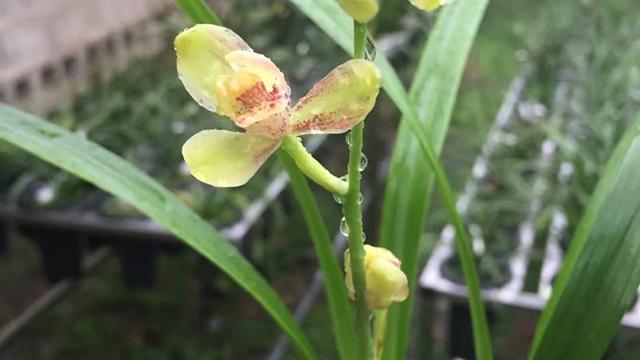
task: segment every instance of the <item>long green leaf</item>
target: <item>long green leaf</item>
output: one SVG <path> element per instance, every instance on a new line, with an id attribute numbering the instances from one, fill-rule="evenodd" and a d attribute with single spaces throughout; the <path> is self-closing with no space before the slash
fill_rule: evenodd
<path id="1" fill-rule="evenodd" d="M 381 244 L 396 253 L 403 262 L 403 267 L 410 280 L 411 293 L 408 300 L 392 308 L 389 313 L 387 342 L 385 352 L 385 359 L 399 359 L 404 358 L 410 323 L 417 275 L 418 257 L 418 248 L 433 186 L 434 177 L 421 151 L 419 142 L 414 134 L 415 130 L 406 121 L 402 121 L 397 138 L 386 188 L 381 235 Z M 466 60 L 489 0 L 462 0 L 445 8 L 439 16 L 419 63 L 419 67 L 412 84 L 411 96 L 415 104 L 420 104 L 416 108 L 421 126 L 426 132 L 436 152 L 440 154 L 449 125 Z M 484 330 L 474 335 L 488 340 L 489 334 Z"/>
<path id="2" fill-rule="evenodd" d="M 169 191 L 137 168 L 111 152 L 60 127 L 13 108 L 0 105 L 0 139 L 19 147 L 77 176 L 130 203 L 151 218 L 172 232 L 224 271 L 259 302 L 291 338 L 308 360 L 317 358 L 312 346 L 274 290 L 243 256 L 209 224 L 203 220 Z"/>
<path id="3" fill-rule="evenodd" d="M 280 151 L 280 158 L 289 176 L 292 188 L 304 215 L 315 249 L 324 279 L 326 293 L 331 313 L 334 331 L 340 353 L 342 359 L 359 359 L 356 334 L 350 303 L 347 293 L 342 271 L 333 250 L 331 241 L 320 212 L 306 179 L 290 156 L 285 151 Z"/>
<path id="4" fill-rule="evenodd" d="M 176 4 L 190 19 L 193 23 L 200 24 L 212 24 L 222 26 L 222 22 L 218 17 L 209 7 L 203 0 L 173 0 Z"/>
<path id="5" fill-rule="evenodd" d="M 640 283 L 640 115 L 632 122 L 608 163 L 575 234 L 561 270 L 553 288 L 553 293 L 540 319 L 530 357 L 535 360 L 574 359 L 578 360 L 600 359 L 617 331 L 621 319 L 631 303 Z"/>
<path id="6" fill-rule="evenodd" d="M 397 74 L 383 54 L 378 54 L 375 61 L 382 74 L 384 89 L 400 109 L 404 116 L 396 142 L 385 198 L 381 244 L 393 251 L 403 260 L 403 268 L 409 277 L 411 293 L 408 300 L 391 309 L 389 316 L 389 326 L 384 359 L 399 359 L 404 357 L 417 275 L 417 249 L 434 180 L 433 172 L 429 170 L 428 150 L 431 146 L 439 154 L 443 144 L 466 60 L 489 0 L 465 0 L 446 8 L 440 16 L 421 59 L 409 98 Z M 352 54 L 352 29 L 349 18 L 334 1 L 320 0 L 290 0 L 348 53 Z M 475 291 L 479 286 L 473 261 L 462 252 L 460 256 L 471 276 L 465 276 L 470 286 L 470 299 L 477 351 L 480 358 L 491 358 L 491 348 L 488 330 L 479 291 Z M 463 238 L 457 237 L 459 249 L 466 245 Z M 453 223 L 461 224 L 457 214 L 452 212 Z M 439 182 L 446 185 L 447 179 L 442 177 Z"/>

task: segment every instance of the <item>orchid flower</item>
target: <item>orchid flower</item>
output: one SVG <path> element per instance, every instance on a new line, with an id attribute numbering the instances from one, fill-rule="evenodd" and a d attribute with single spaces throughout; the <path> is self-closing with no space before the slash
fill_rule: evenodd
<path id="1" fill-rule="evenodd" d="M 204 108 L 230 118 L 234 123 L 246 131 L 205 130 L 193 136 L 184 144 L 182 152 L 193 176 L 205 183 L 218 187 L 237 187 L 250 180 L 267 158 L 282 145 L 290 154 L 305 174 L 334 193 L 343 194 L 347 192 L 347 184 L 331 174 L 306 152 L 297 136 L 309 134 L 331 134 L 344 133 L 363 120 L 373 107 L 381 84 L 380 72 L 373 63 L 365 60 L 350 60 L 334 69 L 319 82 L 292 109 L 290 96 L 291 91 L 282 73 L 270 59 L 253 51 L 239 36 L 229 29 L 213 25 L 197 25 L 180 33 L 175 40 L 179 76 L 189 94 Z"/>

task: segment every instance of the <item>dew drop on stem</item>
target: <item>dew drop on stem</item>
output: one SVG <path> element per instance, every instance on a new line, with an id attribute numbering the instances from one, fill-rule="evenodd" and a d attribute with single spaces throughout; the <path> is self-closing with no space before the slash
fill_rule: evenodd
<path id="1" fill-rule="evenodd" d="M 370 35 L 367 35 L 365 50 L 365 59 L 370 61 L 374 61 L 376 56 L 376 48 L 375 43 Z"/>
<path id="2" fill-rule="evenodd" d="M 344 204 L 345 200 L 345 198 L 344 197 L 337 194 L 333 194 L 333 198 L 336 203 L 340 204 Z"/>
<path id="3" fill-rule="evenodd" d="M 364 171 L 366 168 L 368 164 L 368 160 L 364 153 L 362 153 L 360 161 L 359 168 L 360 171 Z"/>
<path id="4" fill-rule="evenodd" d="M 340 231 L 344 236 L 348 236 L 349 232 L 349 230 L 345 217 L 343 217 L 340 222 L 340 226 L 339 227 Z"/>
<path id="5" fill-rule="evenodd" d="M 352 136 L 350 131 L 346 136 L 345 140 L 348 146 L 351 147 L 352 145 Z"/>

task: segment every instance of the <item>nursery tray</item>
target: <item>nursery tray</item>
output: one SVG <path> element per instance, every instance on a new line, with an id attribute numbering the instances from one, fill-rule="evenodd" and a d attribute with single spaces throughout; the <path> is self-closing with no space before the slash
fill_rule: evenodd
<path id="1" fill-rule="evenodd" d="M 561 266 L 564 254 L 560 244 L 560 239 L 567 225 L 567 218 L 560 208 L 556 208 L 548 231 L 545 253 L 537 293 L 525 292 L 523 288 L 531 250 L 535 237 L 535 222 L 542 208 L 542 199 L 547 183 L 541 175 L 550 170 L 556 151 L 556 145 L 553 140 L 547 139 L 542 142 L 538 159 L 538 176 L 534 185 L 532 198 L 525 221 L 520 225 L 517 248 L 508 261 L 511 279 L 500 286 L 483 288 L 482 296 L 487 301 L 513 306 L 519 308 L 542 311 L 552 291 L 552 284 Z M 471 180 L 466 184 L 464 192 L 460 197 L 457 206 L 461 214 L 466 213 L 475 199 L 480 181 L 487 173 L 489 164 L 495 152 L 497 142 L 502 132 L 509 122 L 524 92 L 531 68 L 525 67 L 522 73 L 513 80 L 481 152 L 474 162 Z M 425 290 L 429 290 L 459 298 L 465 298 L 467 294 L 467 286 L 451 280 L 442 274 L 443 264 L 455 254 L 455 233 L 452 225 L 447 225 L 442 232 L 440 238 L 419 278 L 419 286 Z M 571 76 L 564 72 L 561 76 L 555 91 L 552 107 L 557 107 L 565 104 L 570 90 Z M 621 324 L 627 327 L 640 329 L 640 300 L 636 302 L 623 318 Z M 562 163 L 557 179 L 560 185 L 566 184 L 572 173 L 572 164 Z M 563 121 L 563 116 L 551 118 L 556 124 Z"/>

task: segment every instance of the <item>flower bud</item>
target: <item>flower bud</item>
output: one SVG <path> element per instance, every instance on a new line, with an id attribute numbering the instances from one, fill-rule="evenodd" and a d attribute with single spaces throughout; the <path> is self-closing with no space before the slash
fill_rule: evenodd
<path id="1" fill-rule="evenodd" d="M 387 249 L 365 245 L 365 261 L 366 283 L 365 300 L 369 308 L 378 310 L 388 308 L 394 301 L 398 302 L 403 301 L 407 298 L 409 291 L 407 278 L 400 268 L 401 262 Z M 355 291 L 353 283 L 349 252 L 348 249 L 345 253 L 345 280 L 349 295 L 351 299 L 355 299 Z"/>
<path id="2" fill-rule="evenodd" d="M 410 0 L 411 3 L 415 6 L 422 10 L 429 12 L 435 10 L 441 6 L 444 5 L 454 2 L 456 0 Z"/>
<path id="3" fill-rule="evenodd" d="M 357 21 L 361 23 L 367 23 L 373 19 L 377 13 L 379 9 L 378 5 L 377 0 L 336 0 L 342 9 L 350 16 Z"/>

